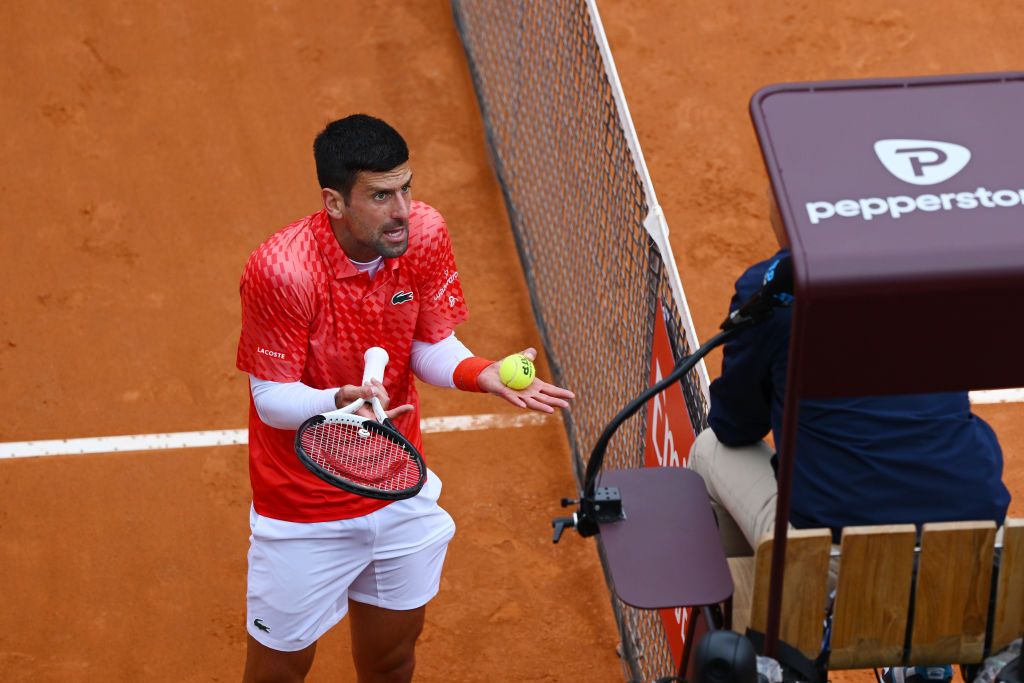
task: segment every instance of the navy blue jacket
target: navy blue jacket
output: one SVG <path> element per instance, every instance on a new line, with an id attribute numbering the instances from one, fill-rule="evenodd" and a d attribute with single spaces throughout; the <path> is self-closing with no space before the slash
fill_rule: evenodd
<path id="1" fill-rule="evenodd" d="M 996 436 L 987 423 L 971 413 L 967 392 L 801 400 L 791 499 L 791 523 L 798 528 L 823 527 L 837 528 L 853 525 L 989 519 L 1002 523 L 1011 498 L 1002 481 L 1002 454 Z M 772 430 L 776 444 L 780 443 L 791 316 L 790 309 L 776 309 L 775 315 L 765 323 L 743 331 L 724 345 L 722 375 L 711 384 L 709 423 L 719 441 L 729 446 L 754 444 Z M 763 276 L 773 258 L 751 267 L 738 279 L 730 310 L 734 310 L 761 287 Z"/>

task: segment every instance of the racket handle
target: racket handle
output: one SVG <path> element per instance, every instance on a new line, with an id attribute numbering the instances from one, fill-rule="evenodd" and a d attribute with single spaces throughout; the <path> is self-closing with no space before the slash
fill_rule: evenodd
<path id="1" fill-rule="evenodd" d="M 383 381 L 384 373 L 385 368 L 389 360 L 389 356 L 386 350 L 380 347 L 370 347 L 364 354 L 364 372 L 362 381 L 364 385 L 372 379 Z"/>

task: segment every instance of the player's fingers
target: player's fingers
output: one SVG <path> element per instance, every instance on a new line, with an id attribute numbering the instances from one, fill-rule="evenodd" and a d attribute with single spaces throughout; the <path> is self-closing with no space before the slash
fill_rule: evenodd
<path id="1" fill-rule="evenodd" d="M 555 408 L 545 402 L 541 401 L 537 396 L 529 396 L 525 398 L 525 407 L 537 411 L 547 413 L 553 413 Z"/>
<path id="2" fill-rule="evenodd" d="M 521 408 L 525 408 L 529 407 L 519 393 L 506 388 L 498 394 L 507 401 Z"/>
<path id="3" fill-rule="evenodd" d="M 557 397 L 542 393 L 538 393 L 530 396 L 529 398 L 535 401 L 549 406 L 561 408 L 568 408 L 569 404 L 567 400 Z"/>
<path id="4" fill-rule="evenodd" d="M 382 404 L 386 404 L 391 399 L 385 387 L 379 380 L 372 378 L 369 385 L 363 385 L 369 387 L 370 394 L 367 398 L 375 396 L 380 400 Z"/>
<path id="5" fill-rule="evenodd" d="M 538 379 L 535 379 L 531 385 L 522 391 L 532 396 L 540 397 L 542 396 L 565 401 L 575 398 L 575 394 L 571 391 L 551 384 Z"/>
<path id="6" fill-rule="evenodd" d="M 372 393 L 367 385 L 358 386 L 354 385 L 346 385 L 341 388 L 342 403 L 349 403 L 358 399 L 362 399 L 367 400 L 372 397 Z"/>
<path id="7" fill-rule="evenodd" d="M 519 353 L 529 358 L 532 362 L 536 359 L 537 353 L 536 349 L 532 347 L 528 347 Z"/>
<path id="8" fill-rule="evenodd" d="M 538 391 L 546 395 L 568 400 L 575 398 L 575 394 L 571 391 L 539 380 L 535 380 L 534 384 L 538 386 Z"/>
<path id="9" fill-rule="evenodd" d="M 404 405 L 385 411 L 385 413 L 389 419 L 393 420 L 397 417 L 404 414 L 411 412 L 414 408 L 411 404 L 404 404 Z"/>

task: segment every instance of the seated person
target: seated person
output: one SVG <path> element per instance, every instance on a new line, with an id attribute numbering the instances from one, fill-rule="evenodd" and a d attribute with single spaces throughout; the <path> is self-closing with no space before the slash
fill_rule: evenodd
<path id="1" fill-rule="evenodd" d="M 790 524 L 796 528 L 832 528 L 836 542 L 843 526 L 990 519 L 1001 525 L 1011 498 L 1002 480 L 1002 452 L 991 427 L 971 412 L 967 392 L 801 400 L 792 481 Z M 791 310 L 780 307 L 768 321 L 738 333 L 724 345 L 722 373 L 710 386 L 709 428 L 700 434 L 691 450 L 689 467 L 701 474 L 714 504 L 727 552 L 735 555 L 743 547 L 748 554 L 762 536 L 774 532 L 777 488 L 774 451 L 762 440 L 771 429 L 776 443 L 780 443 L 788 356 Z M 738 279 L 730 310 L 735 310 L 761 287 L 763 275 L 774 258 L 752 266 Z M 770 214 L 782 255 L 788 254 L 785 232 L 773 201 Z M 741 533 L 743 538 L 729 537 L 730 529 Z M 890 677 L 900 683 L 902 670 Z M 880 330 L 866 330 L 864 334 L 879 334 Z"/>

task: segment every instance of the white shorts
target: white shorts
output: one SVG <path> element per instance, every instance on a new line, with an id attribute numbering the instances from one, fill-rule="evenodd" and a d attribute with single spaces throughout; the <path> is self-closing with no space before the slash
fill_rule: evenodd
<path id="1" fill-rule="evenodd" d="M 262 644 L 277 651 L 297 651 L 310 646 L 347 614 L 349 599 L 387 609 L 406 610 L 422 607 L 437 594 L 446 548 L 456 529 L 451 516 L 437 504 L 443 483 L 431 470 L 422 491 L 412 499 L 397 501 L 366 516 L 338 521 L 311 523 L 288 522 L 258 515 L 253 509 L 250 513 L 250 540 L 246 620 L 248 633 Z"/>

